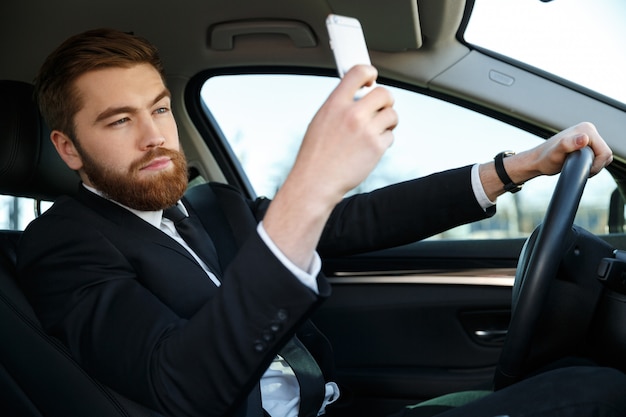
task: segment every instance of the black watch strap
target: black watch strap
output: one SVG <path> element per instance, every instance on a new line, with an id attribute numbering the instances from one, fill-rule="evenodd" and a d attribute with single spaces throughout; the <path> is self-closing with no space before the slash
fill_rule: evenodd
<path id="1" fill-rule="evenodd" d="M 496 173 L 504 185 L 504 190 L 513 193 L 515 193 L 521 190 L 522 186 L 521 184 L 517 184 L 513 182 L 507 173 L 504 166 L 503 159 L 506 157 L 514 155 L 515 153 L 511 151 L 504 151 L 499 153 L 494 157 Z"/>

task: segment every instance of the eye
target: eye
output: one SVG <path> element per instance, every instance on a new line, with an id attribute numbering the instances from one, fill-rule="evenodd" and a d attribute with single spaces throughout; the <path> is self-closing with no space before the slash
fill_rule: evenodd
<path id="1" fill-rule="evenodd" d="M 164 114 L 169 112 L 170 110 L 169 108 L 165 107 L 159 107 L 161 108 L 157 108 L 155 111 L 156 114 Z"/>
<path id="2" fill-rule="evenodd" d="M 122 125 L 130 120 L 129 118 L 125 117 L 108 124 L 111 126 L 118 126 Z"/>

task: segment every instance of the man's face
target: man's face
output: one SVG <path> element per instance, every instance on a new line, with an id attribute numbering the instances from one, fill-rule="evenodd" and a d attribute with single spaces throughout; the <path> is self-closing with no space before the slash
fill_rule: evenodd
<path id="1" fill-rule="evenodd" d="M 149 64 L 141 64 L 128 68 L 106 68 L 87 73 L 78 78 L 75 85 L 84 107 L 75 115 L 76 148 L 82 164 L 78 169 L 84 182 L 102 192 L 108 197 L 129 207 L 140 210 L 158 210 L 174 204 L 183 194 L 187 185 L 186 161 L 180 149 L 176 124 L 172 114 L 170 96 L 158 72 Z"/>

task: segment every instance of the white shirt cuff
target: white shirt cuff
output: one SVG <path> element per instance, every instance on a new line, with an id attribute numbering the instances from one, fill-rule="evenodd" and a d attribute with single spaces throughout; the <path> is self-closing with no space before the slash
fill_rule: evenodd
<path id="1" fill-rule="evenodd" d="M 490 207 L 495 206 L 496 202 L 490 200 L 486 194 L 483 187 L 479 174 L 479 164 L 475 164 L 472 168 L 471 173 L 471 180 L 473 191 L 478 202 L 481 207 L 486 210 Z"/>
<path id="2" fill-rule="evenodd" d="M 317 294 L 319 294 L 319 292 L 316 278 L 321 270 L 321 260 L 317 252 L 314 253 L 314 257 L 311 264 L 306 271 L 301 269 L 288 259 L 274 243 L 263 227 L 263 222 L 261 221 L 257 227 L 257 231 L 260 237 L 272 252 L 287 269 L 301 282 Z"/>

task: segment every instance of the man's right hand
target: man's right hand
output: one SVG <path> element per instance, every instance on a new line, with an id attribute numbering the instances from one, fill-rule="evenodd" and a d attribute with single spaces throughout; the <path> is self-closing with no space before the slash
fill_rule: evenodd
<path id="1" fill-rule="evenodd" d="M 294 263 L 304 269 L 308 268 L 323 228 L 331 211 L 347 192 L 362 182 L 375 167 L 386 150 L 393 142 L 393 131 L 399 119 L 393 107 L 394 101 L 389 90 L 379 86 L 360 99 L 354 100 L 355 93 L 364 85 L 370 85 L 376 80 L 377 72 L 373 66 L 359 65 L 348 71 L 337 87 L 331 94 L 310 123 L 294 165 L 284 184 L 276 195 L 263 221 L 266 232 L 282 252 Z"/>
<path id="2" fill-rule="evenodd" d="M 382 87 L 377 87 L 359 100 L 354 100 L 354 96 L 361 87 L 373 83 L 378 75 L 374 67 L 360 65 L 350 70 L 317 113 L 310 124 L 291 174 L 309 177 L 311 171 L 315 172 L 315 182 L 324 182 L 316 187 L 326 187 L 329 194 L 333 194 L 336 203 L 344 194 L 362 182 L 376 165 L 386 150 L 393 142 L 393 130 L 397 123 L 397 114 L 393 108 L 394 100 L 389 91 Z"/>

